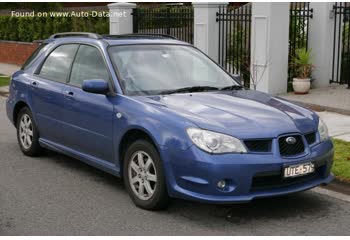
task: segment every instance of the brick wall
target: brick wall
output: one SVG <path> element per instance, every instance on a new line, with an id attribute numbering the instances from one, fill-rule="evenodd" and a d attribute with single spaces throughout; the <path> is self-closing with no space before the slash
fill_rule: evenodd
<path id="1" fill-rule="evenodd" d="M 17 42 L 9 41 L 0 41 L 0 63 L 7 63 L 12 64 L 23 65 L 23 64 L 26 60 L 33 52 L 37 47 L 38 45 L 39 44 L 35 43 Z"/>

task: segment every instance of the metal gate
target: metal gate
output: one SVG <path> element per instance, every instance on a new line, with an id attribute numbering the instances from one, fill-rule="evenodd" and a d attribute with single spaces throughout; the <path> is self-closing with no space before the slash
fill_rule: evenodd
<path id="1" fill-rule="evenodd" d="M 295 2 L 290 4 L 290 14 L 289 37 L 289 57 L 288 80 L 289 84 L 295 76 L 295 70 L 292 62 L 296 54 L 296 50 L 303 48 L 308 49 L 308 42 L 309 22 L 312 17 L 313 19 L 313 10 L 310 6 L 310 3 L 306 2 Z"/>
<path id="2" fill-rule="evenodd" d="M 219 64 L 232 74 L 237 74 L 241 76 L 244 86 L 249 87 L 250 85 L 250 54 L 251 44 L 250 40 L 251 36 L 251 30 L 252 8 L 251 4 L 247 4 L 239 8 L 221 7 L 219 8 L 219 12 L 216 13 L 216 20 L 219 24 L 219 47 L 218 52 Z"/>
<path id="3" fill-rule="evenodd" d="M 350 3 L 336 3 L 333 7 L 334 18 L 333 49 L 332 71 L 332 75 L 330 81 L 330 83 L 348 84 L 348 88 L 350 89 L 350 35 L 349 31 L 350 11 Z"/>
<path id="4" fill-rule="evenodd" d="M 135 8 L 132 13 L 133 17 L 133 33 L 141 33 L 164 34 L 173 36 L 178 39 L 186 42 L 193 43 L 193 28 L 194 21 L 193 6 L 183 6 L 168 6 L 140 8 Z"/>

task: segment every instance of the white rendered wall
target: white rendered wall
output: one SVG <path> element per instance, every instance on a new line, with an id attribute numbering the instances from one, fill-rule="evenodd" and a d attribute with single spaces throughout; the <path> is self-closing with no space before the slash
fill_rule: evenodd
<path id="1" fill-rule="evenodd" d="M 315 87 L 321 87 L 328 86 L 331 75 L 332 67 L 333 41 L 334 18 L 331 18 L 331 13 L 332 7 L 334 3 L 324 2 L 310 2 L 310 8 L 313 8 L 313 17 L 310 21 L 309 32 L 309 46 L 312 50 L 312 60 L 315 67 L 312 77 L 314 78 L 313 85 Z"/>
<path id="2" fill-rule="evenodd" d="M 120 2 L 122 3 L 116 3 L 108 4 L 109 11 L 110 15 L 110 34 L 115 35 L 122 34 L 126 34 L 133 33 L 133 19 L 131 14 L 134 7 L 135 8 L 136 8 L 136 4 L 130 3 L 124 3 Z"/>
<path id="3" fill-rule="evenodd" d="M 202 3 L 198 2 L 193 2 L 194 12 L 194 45 L 205 53 L 214 60 L 218 62 L 218 54 L 219 24 L 216 20 L 216 14 L 219 10 L 219 6 L 227 6 L 229 3 L 221 2 L 214 2 L 210 3 L 206 2 Z"/>
<path id="4" fill-rule="evenodd" d="M 289 31 L 289 3 L 280 3 L 274 2 L 266 3 L 254 2 L 252 6 L 252 28 L 251 51 L 251 71 L 253 75 L 256 71 L 255 81 L 257 82 L 257 90 L 275 95 L 287 92 L 288 66 L 288 53 Z"/>

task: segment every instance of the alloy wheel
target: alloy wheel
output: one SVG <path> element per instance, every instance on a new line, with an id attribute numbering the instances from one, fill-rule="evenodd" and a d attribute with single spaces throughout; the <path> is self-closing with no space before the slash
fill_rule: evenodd
<path id="1" fill-rule="evenodd" d="M 142 200 L 149 200 L 153 196 L 157 186 L 157 174 L 153 159 L 144 151 L 136 151 L 132 156 L 128 168 L 128 172 L 129 182 L 132 190 L 137 197 Z"/>
<path id="2" fill-rule="evenodd" d="M 19 131 L 19 135 L 21 144 L 24 149 L 27 150 L 32 146 L 33 138 L 33 125 L 30 116 L 27 114 L 23 114 L 20 120 Z"/>

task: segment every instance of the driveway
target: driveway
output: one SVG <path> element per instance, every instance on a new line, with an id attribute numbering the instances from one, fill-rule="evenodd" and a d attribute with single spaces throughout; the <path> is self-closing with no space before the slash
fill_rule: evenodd
<path id="1" fill-rule="evenodd" d="M 254 235 L 350 235 L 350 203 L 310 191 L 272 199 L 256 200 L 249 204 L 227 205 L 213 205 L 194 203 L 181 200 L 174 200 L 168 211 L 152 212 L 141 210 L 135 207 L 129 199 L 125 191 L 121 180 L 71 158 L 48 151 L 44 156 L 37 158 L 25 157 L 18 148 L 15 135 L 15 129 L 7 119 L 5 112 L 5 99 L 0 97 L 0 235 Z"/>

